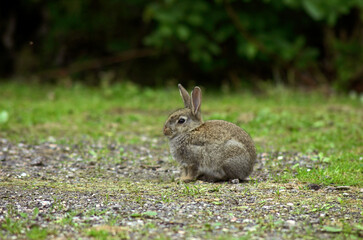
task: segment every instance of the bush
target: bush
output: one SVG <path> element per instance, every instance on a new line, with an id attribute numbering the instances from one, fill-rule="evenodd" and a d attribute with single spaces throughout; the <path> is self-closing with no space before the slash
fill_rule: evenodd
<path id="1" fill-rule="evenodd" d="M 291 0 L 275 1 L 261 0 L 249 1 L 218 0 L 212 1 L 170 0 L 148 1 L 144 0 L 108 1 L 86 0 L 66 1 L 16 0 L 14 4 L 2 3 L 5 7 L 0 17 L 1 34 L 4 40 L 1 47 L 5 51 L 0 60 L 11 65 L 0 69 L 0 74 L 13 73 L 19 74 L 42 73 L 43 80 L 69 75 L 79 79 L 86 79 L 102 70 L 112 70 L 114 78 L 130 78 L 143 84 L 157 84 L 168 78 L 175 78 L 201 82 L 220 84 L 225 81 L 234 85 L 245 84 L 268 79 L 293 85 L 305 85 L 314 86 L 322 84 L 329 84 L 344 90 L 354 88 L 359 90 L 363 74 L 362 30 L 363 26 L 363 0 Z M 23 16 L 28 16 L 35 21 L 25 22 Z M 56 68 L 56 71 L 44 72 L 44 70 Z M 9 32 L 13 26 L 14 30 L 10 35 Z"/>

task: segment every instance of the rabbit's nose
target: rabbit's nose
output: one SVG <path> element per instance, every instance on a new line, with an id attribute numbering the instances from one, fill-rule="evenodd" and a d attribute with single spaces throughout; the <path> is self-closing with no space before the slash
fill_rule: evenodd
<path id="1" fill-rule="evenodd" d="M 167 136 L 171 134 L 171 129 L 165 126 L 164 127 L 163 131 L 164 135 L 166 135 Z"/>

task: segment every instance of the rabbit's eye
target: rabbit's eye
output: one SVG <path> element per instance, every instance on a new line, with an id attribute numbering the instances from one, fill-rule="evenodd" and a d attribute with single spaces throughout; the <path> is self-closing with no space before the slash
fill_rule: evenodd
<path id="1" fill-rule="evenodd" d="M 183 124 L 185 121 L 185 119 L 184 118 L 180 118 L 177 123 L 179 124 Z"/>

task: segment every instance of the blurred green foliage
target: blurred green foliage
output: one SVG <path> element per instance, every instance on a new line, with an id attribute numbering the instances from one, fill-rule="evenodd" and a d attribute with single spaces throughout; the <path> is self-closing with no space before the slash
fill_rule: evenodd
<path id="1" fill-rule="evenodd" d="M 87 0 L 66 1 L 16 0 L 11 4 L 1 2 L 0 33 L 4 40 L 0 48 L 0 62 L 13 62 L 12 68 L 7 65 L 0 68 L 0 75 L 15 73 L 19 74 L 42 73 L 47 69 L 61 70 L 41 75 L 43 81 L 68 75 L 80 79 L 86 79 L 91 74 L 106 70 L 112 70 L 114 79 L 129 78 L 144 84 L 160 84 L 166 79 L 176 78 L 182 80 L 221 84 L 221 80 L 235 86 L 249 83 L 255 85 L 257 80 L 268 79 L 289 84 L 315 86 L 323 84 L 329 84 L 343 90 L 354 89 L 362 92 L 363 66 L 363 0 L 284 0 L 280 1 L 262 0 L 201 0 L 197 1 L 155 0 L 151 1 L 141 0 L 111 0 L 107 1 Z M 25 16 L 34 21 L 24 21 Z M 145 52 L 145 48 L 153 50 Z"/>

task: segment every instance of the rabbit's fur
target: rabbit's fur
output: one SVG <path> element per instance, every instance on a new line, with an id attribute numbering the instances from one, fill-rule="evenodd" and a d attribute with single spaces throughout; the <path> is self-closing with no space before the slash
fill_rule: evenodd
<path id="1" fill-rule="evenodd" d="M 185 108 L 176 110 L 168 118 L 164 126 L 164 135 L 168 137 L 172 156 L 177 161 L 181 164 L 181 180 L 186 182 L 198 179 L 209 181 L 223 181 L 233 179 L 238 179 L 243 180 L 252 172 L 256 159 L 256 150 L 252 138 L 243 129 L 232 123 L 220 120 L 214 120 L 203 122 L 201 115 L 201 91 L 199 87 L 195 87 L 190 96 L 180 83 L 178 87 L 183 100 Z"/>

